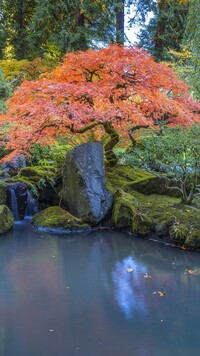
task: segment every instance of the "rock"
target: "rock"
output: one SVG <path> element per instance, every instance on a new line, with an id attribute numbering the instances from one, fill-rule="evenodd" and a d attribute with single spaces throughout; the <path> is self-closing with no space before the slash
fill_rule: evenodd
<path id="1" fill-rule="evenodd" d="M 140 212 L 139 203 L 137 199 L 132 195 L 121 190 L 117 190 L 114 196 L 114 202 L 112 214 L 112 219 L 116 227 L 121 228 L 126 227 L 130 227 L 131 231 L 140 235 L 145 236 L 149 234 L 152 230 L 150 221 L 148 217 Z"/>
<path id="2" fill-rule="evenodd" d="M 169 230 L 166 224 L 156 224 L 155 227 L 155 232 L 158 237 L 164 237 L 168 235 L 169 235 Z"/>
<path id="3" fill-rule="evenodd" d="M 107 189 L 105 183 L 104 163 L 102 146 L 100 142 L 91 142 L 78 146 L 67 154 L 65 162 L 63 166 L 63 179 L 62 202 L 63 205 L 69 212 L 83 221 L 88 223 L 94 225 L 102 220 L 111 208 L 113 201 L 113 196 Z"/>
<path id="4" fill-rule="evenodd" d="M 4 179 L 10 178 L 10 177 L 9 173 L 4 170 L 5 169 L 0 169 L 0 180 L 6 180 Z"/>
<path id="5" fill-rule="evenodd" d="M 58 205 L 60 200 L 58 194 L 61 189 L 59 185 L 60 183 L 56 175 L 56 171 L 55 167 L 45 166 L 44 167 L 40 166 L 36 166 L 32 167 L 28 167 L 21 169 L 18 175 L 17 179 L 22 182 L 24 182 L 30 189 L 37 191 L 37 199 L 41 208 L 45 206 L 46 207 L 51 206 Z"/>
<path id="6" fill-rule="evenodd" d="M 135 201 L 134 196 L 129 195 L 131 194 L 126 193 L 121 190 L 117 190 L 115 194 L 114 195 L 114 201 L 112 213 L 112 220 L 114 224 L 117 228 L 131 227 L 134 217 L 136 214 L 137 209 L 138 205 L 136 199 Z"/>
<path id="7" fill-rule="evenodd" d="M 2 165 L 2 167 L 5 171 L 7 173 L 11 176 L 13 176 L 17 174 L 20 169 L 26 167 L 26 163 L 25 156 L 22 154 L 16 154 L 16 156 L 9 161 L 4 162 Z"/>
<path id="8" fill-rule="evenodd" d="M 0 205 L 0 234 L 4 233 L 10 230 L 14 225 L 14 220 L 12 214 L 9 209 L 6 205 Z"/>
<path id="9" fill-rule="evenodd" d="M 88 224 L 84 224 L 81 220 L 73 216 L 69 213 L 58 206 L 53 206 L 55 207 L 50 207 L 34 215 L 32 219 L 32 223 L 37 227 L 41 228 L 41 227 L 51 231 L 53 232 L 59 230 L 60 232 L 71 231 L 80 231 L 85 230 L 83 231 L 90 229 L 90 227 Z"/>

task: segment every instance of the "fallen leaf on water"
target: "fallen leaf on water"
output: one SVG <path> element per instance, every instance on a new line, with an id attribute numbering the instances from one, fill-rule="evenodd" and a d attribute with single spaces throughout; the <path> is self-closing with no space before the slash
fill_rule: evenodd
<path id="1" fill-rule="evenodd" d="M 160 297 L 164 297 L 166 294 L 166 292 L 157 291 L 157 293 Z"/>
<path id="2" fill-rule="evenodd" d="M 153 278 L 151 276 L 151 274 L 150 276 L 147 272 L 144 276 L 144 278 L 149 279 Z"/>
<path id="3" fill-rule="evenodd" d="M 126 269 L 126 272 L 130 272 L 129 273 L 134 271 L 134 269 L 130 267 Z"/>
<path id="4" fill-rule="evenodd" d="M 153 294 L 157 294 L 161 297 L 164 297 L 166 294 L 166 292 L 156 291 L 154 292 L 153 293 Z"/>
<path id="5" fill-rule="evenodd" d="M 197 270 L 193 270 L 189 269 L 190 270 L 186 269 L 185 270 L 184 274 L 195 275 L 199 274 L 197 272 Z"/>

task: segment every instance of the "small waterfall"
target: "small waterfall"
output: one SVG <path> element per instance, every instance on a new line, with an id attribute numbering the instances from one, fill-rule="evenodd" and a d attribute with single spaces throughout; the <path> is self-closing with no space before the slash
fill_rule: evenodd
<path id="1" fill-rule="evenodd" d="M 15 220 L 19 220 L 19 216 L 18 203 L 15 191 L 15 185 L 10 184 L 9 187 L 9 206 Z"/>
<path id="2" fill-rule="evenodd" d="M 36 213 L 39 211 L 37 202 L 32 196 L 30 192 L 27 188 L 26 184 L 19 182 L 15 182 L 17 183 L 10 183 L 8 187 L 8 190 L 7 203 L 12 213 L 15 220 L 22 220 L 25 218 L 31 217 Z"/>
<path id="3" fill-rule="evenodd" d="M 36 199 L 33 198 L 29 190 L 27 188 L 27 205 L 25 215 L 25 217 L 31 217 L 40 210 L 38 208 L 38 204 L 36 200 Z"/>

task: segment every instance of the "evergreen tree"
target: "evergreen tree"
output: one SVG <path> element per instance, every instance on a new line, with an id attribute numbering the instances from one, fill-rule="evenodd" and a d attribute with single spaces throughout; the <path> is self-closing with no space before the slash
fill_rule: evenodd
<path id="1" fill-rule="evenodd" d="M 13 52 L 13 56 L 17 59 L 23 59 L 28 57 L 30 52 L 29 40 L 28 40 L 31 18 L 33 13 L 34 5 L 34 0 L 1 0 L 1 17 L 0 38 L 0 42 L 2 45 L 1 53 L 1 57 L 4 55 L 5 48 L 9 48 Z"/>
<path id="2" fill-rule="evenodd" d="M 78 0 L 71 1 L 69 0 L 36 0 L 36 4 L 31 31 L 31 41 L 36 51 L 40 48 L 40 55 L 47 49 L 49 44 L 53 44 L 59 48 L 61 55 L 72 50 L 85 50 L 98 41 L 111 42 L 114 38 L 114 30 L 113 1 L 100 1 Z"/>
<path id="3" fill-rule="evenodd" d="M 188 46 L 192 52 L 192 67 L 193 69 L 191 79 L 191 83 L 194 88 L 194 96 L 198 99 L 200 99 L 200 0 L 191 0 L 191 3 L 187 20 L 187 25 L 185 34 Z"/>
<path id="4" fill-rule="evenodd" d="M 148 24 L 149 25 L 144 24 L 140 34 L 140 45 L 149 51 L 154 57 L 157 61 L 166 60 L 170 60 L 169 50 L 173 49 L 180 52 L 186 24 L 186 20 L 191 0 L 158 0 L 152 8 L 154 13 L 153 17 Z"/>

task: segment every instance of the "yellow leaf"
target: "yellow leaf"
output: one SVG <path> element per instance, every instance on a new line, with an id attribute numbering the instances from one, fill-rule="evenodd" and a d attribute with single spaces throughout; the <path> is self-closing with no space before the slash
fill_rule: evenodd
<path id="1" fill-rule="evenodd" d="M 130 267 L 126 269 L 126 272 L 130 272 L 129 273 L 134 271 L 134 269 Z"/>

